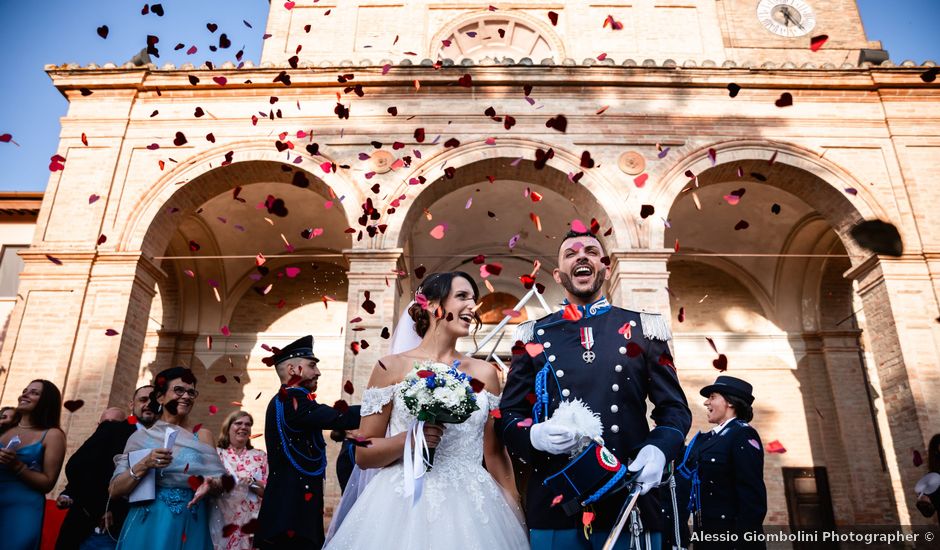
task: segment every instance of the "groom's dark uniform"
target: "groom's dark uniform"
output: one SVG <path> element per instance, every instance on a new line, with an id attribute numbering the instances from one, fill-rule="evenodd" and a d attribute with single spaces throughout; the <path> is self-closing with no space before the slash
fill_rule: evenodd
<path id="1" fill-rule="evenodd" d="M 653 445 L 664 453 L 667 463 L 678 458 L 691 423 L 691 415 L 684 392 L 680 386 L 668 346 L 670 336 L 667 321 L 657 314 L 640 313 L 611 306 L 605 297 L 587 306 L 578 306 L 582 316 L 577 322 L 565 319 L 561 310 L 517 329 L 517 338 L 529 347 L 516 346 L 501 402 L 501 416 L 496 427 L 511 455 L 533 468 L 526 495 L 526 518 L 529 529 L 538 530 L 582 530 L 582 515 L 567 516 L 560 505 L 553 506 L 554 493 L 542 483 L 545 478 L 562 469 L 568 462 L 568 455 L 553 455 L 534 449 L 530 441 L 530 426 L 547 419 L 562 401 L 580 399 L 602 419 L 604 445 L 624 463 L 646 445 Z M 625 500 L 626 492 L 622 490 L 595 503 L 593 529 L 610 530 Z M 659 531 L 663 529 L 663 508 L 654 490 L 638 500 L 645 530 Z M 646 406 L 647 398 L 653 403 L 654 430 L 649 429 Z"/>
<path id="2" fill-rule="evenodd" d="M 323 481 L 327 463 L 326 448 L 322 430 L 359 428 L 360 406 L 353 406 L 343 413 L 330 406 L 318 403 L 314 395 L 302 388 L 282 385 L 277 395 L 272 398 L 267 409 L 265 424 L 265 440 L 268 454 L 269 474 L 259 517 L 259 527 L 255 537 L 258 548 L 321 548 L 324 542 L 323 515 Z M 308 336 L 296 341 L 278 352 L 272 359 L 271 365 L 291 358 L 312 357 L 313 338 Z"/>

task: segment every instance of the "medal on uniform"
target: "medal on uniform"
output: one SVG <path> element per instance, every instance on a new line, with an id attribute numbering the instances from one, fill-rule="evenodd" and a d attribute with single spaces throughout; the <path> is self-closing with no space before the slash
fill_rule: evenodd
<path id="1" fill-rule="evenodd" d="M 580 327 L 581 345 L 585 350 L 582 354 L 582 358 L 585 363 L 590 364 L 595 360 L 596 354 L 590 349 L 594 346 L 593 327 Z"/>

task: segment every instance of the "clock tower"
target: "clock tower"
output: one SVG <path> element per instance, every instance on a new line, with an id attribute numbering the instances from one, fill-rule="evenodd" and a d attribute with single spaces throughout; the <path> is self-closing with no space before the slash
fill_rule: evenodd
<path id="1" fill-rule="evenodd" d="M 820 64 L 831 63 L 839 66 L 845 63 L 855 64 L 865 60 L 877 60 L 881 47 L 881 42 L 867 40 L 857 5 L 854 0 L 716 0 L 720 28 L 727 58 L 739 63 L 750 62 L 761 63 L 767 61 L 776 63 L 791 62 L 799 66 L 807 62 Z M 809 48 L 811 38 L 821 35 L 829 36 L 824 47 L 814 53 Z M 887 54 L 881 53 L 882 60 Z"/>
<path id="2" fill-rule="evenodd" d="M 262 62 L 319 65 L 347 60 L 358 66 L 370 61 L 411 59 L 415 64 L 424 59 L 439 60 L 530 59 L 537 64 L 550 57 L 557 64 L 564 60 L 609 59 L 619 63 L 632 59 L 638 64 L 650 59 L 659 64 L 671 59 L 678 64 L 728 61 L 756 66 L 769 62 L 776 64 L 856 64 L 880 51 L 880 42 L 867 40 L 855 0 L 848 0 L 616 0 L 600 3 L 590 0 L 574 0 L 551 4 L 535 0 L 473 5 L 453 0 L 402 0 L 383 2 L 372 0 L 298 2 L 289 10 L 280 3 L 272 3 Z M 809 47 L 813 36 L 828 35 L 825 46 L 814 53 Z"/>

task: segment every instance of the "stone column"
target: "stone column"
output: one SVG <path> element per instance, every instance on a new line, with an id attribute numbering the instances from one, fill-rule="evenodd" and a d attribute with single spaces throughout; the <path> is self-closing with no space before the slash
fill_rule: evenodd
<path id="1" fill-rule="evenodd" d="M 355 390 L 353 395 L 343 393 L 343 398 L 351 403 L 360 401 L 362 392 L 366 386 L 373 368 L 381 357 L 388 353 L 390 340 L 381 337 L 382 330 L 386 327 L 391 334 L 397 319 L 400 290 L 396 272 L 400 267 L 403 249 L 368 250 L 364 249 L 346 249 L 344 254 L 349 263 L 348 278 L 348 307 L 345 343 L 346 347 L 342 379 L 352 381 Z M 365 292 L 369 293 L 369 300 L 375 304 L 374 314 L 370 314 L 362 307 L 366 300 Z M 359 346 L 357 354 L 352 351 L 352 343 L 368 342 L 368 347 Z M 353 324 L 348 323 L 358 317 L 362 320 Z M 353 327 L 365 329 L 354 331 Z"/>
<path id="2" fill-rule="evenodd" d="M 667 263 L 672 251 L 667 249 L 660 250 L 614 250 L 609 253 L 611 273 L 608 296 L 613 304 L 628 309 L 660 313 L 668 319 L 671 317 L 669 295 L 667 290 L 669 275 Z"/>
<path id="3" fill-rule="evenodd" d="M 894 486 L 904 488 L 896 492 L 899 523 L 931 524 L 915 508 L 916 499 L 911 489 L 924 472 L 912 464 L 912 448 L 923 452 L 940 419 L 940 329 L 935 320 L 938 309 L 928 269 L 923 257 L 907 256 L 897 259 L 880 258 L 873 256 L 846 272 L 846 276 L 853 279 L 864 307 L 865 329 L 875 362 L 889 430 L 882 438 L 890 438 L 894 456 L 887 456 Z"/>
<path id="4" fill-rule="evenodd" d="M 134 253 L 62 254 L 50 253 L 63 263 L 59 266 L 45 258 L 45 252 L 29 252 L 23 254 L 27 264 L 19 291 L 26 298 L 14 313 L 16 329 L 4 343 L 2 361 L 10 370 L 4 389 L 4 401 L 34 378 L 48 378 L 58 385 L 65 400 L 82 400 L 85 404 L 74 413 L 65 413 L 61 424 L 68 437 L 68 452 L 74 451 L 94 430 L 101 412 L 108 406 L 127 407 L 135 387 L 147 328 L 148 316 L 158 278 L 163 276 L 158 267 Z M 109 329 L 117 332 L 109 336 Z"/>
<path id="5" fill-rule="evenodd" d="M 840 481 L 842 487 L 832 489 L 833 500 L 838 495 L 845 497 L 850 508 L 842 511 L 852 513 L 849 517 L 837 515 L 837 521 L 847 525 L 896 524 L 898 519 L 891 492 L 891 481 L 888 473 L 884 471 L 880 440 L 878 436 L 864 365 L 860 353 L 859 330 L 825 331 L 819 334 L 820 349 L 825 366 L 826 384 L 831 394 L 831 406 L 823 419 L 827 468 L 832 485 Z"/>

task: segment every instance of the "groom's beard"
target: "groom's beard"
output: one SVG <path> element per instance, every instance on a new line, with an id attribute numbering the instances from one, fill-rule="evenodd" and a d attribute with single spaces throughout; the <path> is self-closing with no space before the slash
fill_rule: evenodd
<path id="1" fill-rule="evenodd" d="M 561 284 L 567 292 L 584 302 L 588 302 L 598 294 L 604 282 L 603 278 L 597 272 L 593 284 L 587 289 L 581 290 L 576 287 L 567 273 L 560 272 L 559 277 L 561 280 Z"/>

